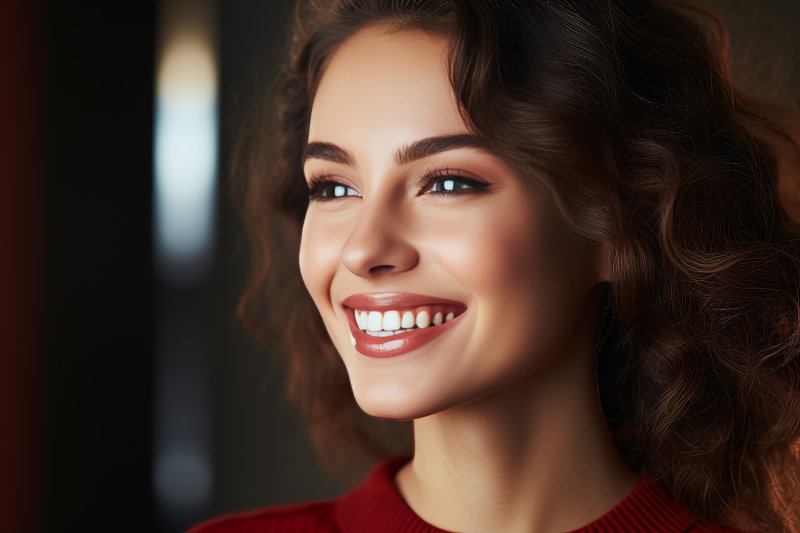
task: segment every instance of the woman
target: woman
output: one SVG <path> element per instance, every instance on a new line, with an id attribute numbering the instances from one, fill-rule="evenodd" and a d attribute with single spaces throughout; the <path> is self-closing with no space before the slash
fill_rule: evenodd
<path id="1" fill-rule="evenodd" d="M 323 455 L 341 437 L 382 459 L 359 488 L 334 501 L 303 503 L 219 519 L 194 531 L 797 531 L 800 508 L 796 446 L 800 435 L 800 226 L 790 215 L 797 146 L 783 126 L 732 86 L 723 27 L 707 12 L 663 1 L 555 2 L 522 0 L 339 0 L 301 5 L 279 100 L 280 132 L 273 154 L 253 153 L 244 205 L 257 250 L 255 276 L 241 306 L 244 317 L 262 317 L 267 304 L 287 336 L 290 355 L 290 393 L 304 411 Z M 379 436 L 358 411 L 376 420 L 413 420 L 413 452 Z M 299 268 L 278 261 L 299 252 Z M 262 333 L 267 322 L 250 322 Z"/>

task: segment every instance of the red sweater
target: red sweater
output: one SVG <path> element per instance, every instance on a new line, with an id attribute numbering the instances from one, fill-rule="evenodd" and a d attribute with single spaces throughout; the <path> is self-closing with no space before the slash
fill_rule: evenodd
<path id="1" fill-rule="evenodd" d="M 394 484 L 394 475 L 409 458 L 395 458 L 381 463 L 374 468 L 360 486 L 335 500 L 291 504 L 221 517 L 194 527 L 187 533 L 362 533 L 366 532 L 441 533 L 447 532 L 423 521 L 405 502 Z M 662 489 L 643 476 L 636 487 L 612 509 L 603 516 L 575 531 L 583 533 L 632 533 L 636 532 L 679 533 L 736 533 L 733 529 L 702 523 L 686 508 L 668 497 Z"/>

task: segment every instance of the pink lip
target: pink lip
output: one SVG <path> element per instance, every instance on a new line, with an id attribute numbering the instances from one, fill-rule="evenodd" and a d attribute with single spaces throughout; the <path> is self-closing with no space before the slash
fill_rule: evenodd
<path id="1" fill-rule="evenodd" d="M 453 328 L 460 320 L 466 307 L 463 303 L 419 294 L 394 292 L 370 293 L 352 295 L 342 301 L 341 305 L 345 307 L 351 332 L 356 341 L 356 350 L 366 356 L 377 358 L 386 358 L 402 355 L 420 347 Z M 377 337 L 366 334 L 356 324 L 354 309 L 367 311 L 371 310 L 378 311 L 393 309 L 416 308 L 426 305 L 450 305 L 462 309 L 456 317 L 438 326 L 430 326 L 426 328 L 416 329 L 389 337 Z"/>

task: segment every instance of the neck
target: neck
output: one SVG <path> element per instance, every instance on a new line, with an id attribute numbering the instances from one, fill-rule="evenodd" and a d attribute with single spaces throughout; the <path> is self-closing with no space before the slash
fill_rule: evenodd
<path id="1" fill-rule="evenodd" d="M 446 530 L 565 531 L 579 528 L 605 514 L 635 486 L 637 479 L 626 467 L 617 453 L 604 418 L 596 390 L 593 358 L 579 356 L 580 350 L 567 350 L 544 369 L 501 390 L 466 404 L 414 421 L 414 459 L 397 473 L 396 482 L 401 493 L 411 508 L 427 522 Z"/>

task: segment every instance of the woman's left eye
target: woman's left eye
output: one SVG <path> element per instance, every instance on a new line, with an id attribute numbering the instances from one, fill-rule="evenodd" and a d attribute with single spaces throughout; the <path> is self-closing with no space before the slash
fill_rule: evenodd
<path id="1" fill-rule="evenodd" d="M 464 193 L 474 193 L 479 192 L 487 188 L 489 184 L 461 176 L 449 175 L 439 175 L 426 178 L 423 188 L 423 193 L 427 191 L 435 194 L 446 195 Z"/>

